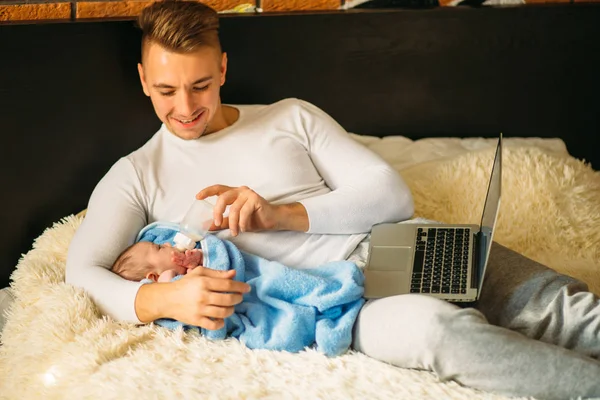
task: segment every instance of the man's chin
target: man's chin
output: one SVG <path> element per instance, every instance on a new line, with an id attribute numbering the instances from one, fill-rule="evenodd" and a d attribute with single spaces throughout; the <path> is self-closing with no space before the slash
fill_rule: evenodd
<path id="1" fill-rule="evenodd" d="M 203 134 L 205 130 L 197 131 L 199 130 L 186 130 L 174 129 L 174 127 L 170 125 L 168 126 L 167 126 L 170 132 L 174 134 L 176 136 L 184 140 L 194 140 L 200 138 Z"/>
<path id="2" fill-rule="evenodd" d="M 186 140 L 192 140 L 199 139 L 202 135 L 204 133 L 200 132 L 191 132 L 185 131 L 187 132 L 177 132 L 176 135 L 180 138 Z"/>

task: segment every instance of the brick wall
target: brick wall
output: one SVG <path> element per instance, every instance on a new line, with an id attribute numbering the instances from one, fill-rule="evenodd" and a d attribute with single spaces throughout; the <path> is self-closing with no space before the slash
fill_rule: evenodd
<path id="1" fill-rule="evenodd" d="M 22 22 L 31 21 L 35 22 L 64 21 L 88 19 L 119 18 L 133 18 L 146 6 L 152 3 L 152 0 L 82 0 L 78 1 L 58 0 L 0 0 L 0 22 Z M 254 12 L 257 7 L 264 12 L 297 11 L 312 11 L 335 10 L 340 8 L 345 0 L 201 0 L 220 12 Z"/>
<path id="2" fill-rule="evenodd" d="M 0 23 L 14 23 L 68 21 L 111 18 L 132 19 L 146 6 L 157 0 L 0 0 Z M 315 11 L 346 9 L 368 2 L 372 4 L 367 0 L 199 0 L 211 6 L 220 12 L 250 12 Z M 380 0 L 376 2 L 389 6 L 407 4 L 434 4 L 442 6 L 455 6 L 466 0 Z M 505 0 L 505 3 L 519 4 L 523 1 L 528 4 L 533 3 L 565 3 L 600 2 L 600 0 Z M 481 0 L 484 5 L 494 0 Z"/>

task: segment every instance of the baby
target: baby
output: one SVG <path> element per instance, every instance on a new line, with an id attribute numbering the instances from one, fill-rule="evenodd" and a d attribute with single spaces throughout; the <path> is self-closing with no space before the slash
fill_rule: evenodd
<path id="1" fill-rule="evenodd" d="M 354 263 L 343 261 L 331 262 L 306 270 L 295 269 L 239 250 L 233 243 L 210 234 L 195 244 L 196 249 L 181 251 L 174 247 L 180 232 L 177 225 L 166 222 L 154 222 L 140 231 L 135 244 L 127 248 L 117 259 L 110 270 L 126 279 L 151 284 L 157 282 L 168 282 L 181 278 L 190 270 L 200 265 L 216 270 L 236 270 L 235 279 L 248 283 L 252 290 L 245 294 L 243 302 L 236 306 L 233 314 L 225 319 L 225 326 L 217 330 L 209 330 L 167 318 L 154 321 L 157 325 L 170 329 L 182 328 L 195 330 L 210 340 L 220 340 L 230 337 L 237 338 L 249 348 L 256 348 L 297 352 L 314 345 L 317 350 L 331 356 L 341 354 L 349 348 L 352 338 L 352 328 L 363 303 L 363 274 Z"/>
<path id="2" fill-rule="evenodd" d="M 170 243 L 158 244 L 143 241 L 134 244 L 125 249 L 118 257 L 110 270 L 127 280 L 140 281 L 145 278 L 157 282 L 169 282 L 176 276 L 181 275 L 185 275 L 189 269 L 193 269 L 202 263 L 203 252 L 199 249 L 180 251 L 173 247 Z"/>

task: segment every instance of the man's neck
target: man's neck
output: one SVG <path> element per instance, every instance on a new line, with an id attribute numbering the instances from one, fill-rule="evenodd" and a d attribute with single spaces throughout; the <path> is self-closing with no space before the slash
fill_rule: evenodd
<path id="1" fill-rule="evenodd" d="M 221 105 L 220 112 L 218 116 L 213 120 L 211 124 L 208 128 L 204 135 L 209 135 L 209 134 L 217 132 L 230 126 L 238 120 L 240 112 L 237 108 L 225 105 Z"/>

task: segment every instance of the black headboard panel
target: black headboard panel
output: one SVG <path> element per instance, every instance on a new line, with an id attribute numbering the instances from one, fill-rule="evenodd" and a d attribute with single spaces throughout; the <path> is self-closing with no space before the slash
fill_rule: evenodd
<path id="1" fill-rule="evenodd" d="M 403 134 L 414 138 L 432 136 L 495 136 L 501 130 L 508 136 L 563 137 L 573 155 L 592 161 L 600 169 L 599 135 L 600 125 L 600 4 L 562 6 L 469 9 L 459 8 L 389 11 L 356 11 L 331 13 L 259 16 L 229 16 L 222 18 L 222 41 L 230 59 L 228 81 L 222 92 L 225 103 L 268 103 L 288 96 L 309 100 L 326 110 L 351 132 L 373 135 Z M 114 162 L 146 141 L 159 125 L 148 100 L 142 94 L 135 66 L 139 58 L 139 34 L 128 21 L 32 25 L 0 25 L 0 185 L 0 221 L 4 227 L 0 236 L 0 286 L 4 286 L 21 253 L 28 251 L 33 239 L 60 217 L 85 209 L 92 188 Z"/>
<path id="2" fill-rule="evenodd" d="M 580 136 L 600 136 L 600 4 L 577 7 L 562 6 L 495 8 L 446 8 L 365 13 L 354 15 L 315 15 L 306 20 L 299 16 L 222 21 L 226 46 L 232 49 L 230 56 L 232 74 L 225 93 L 229 101 L 267 102 L 288 96 L 305 98 L 324 108 L 349 130 L 363 134 L 382 136 L 396 134 L 418 137 L 455 135 L 464 136 L 495 136 L 501 131 L 510 136 L 564 137 L 572 154 L 592 160 L 600 170 L 600 155 L 580 140 Z"/>

